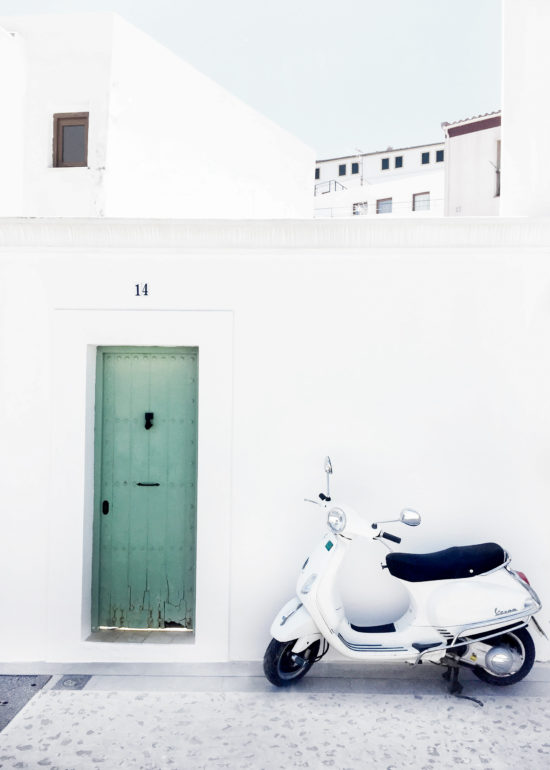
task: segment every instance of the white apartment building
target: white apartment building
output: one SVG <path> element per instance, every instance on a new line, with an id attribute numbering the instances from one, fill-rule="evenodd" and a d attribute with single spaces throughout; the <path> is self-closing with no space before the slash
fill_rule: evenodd
<path id="1" fill-rule="evenodd" d="M 345 156 L 317 161 L 315 168 L 314 202 L 315 218 L 336 218 L 352 216 L 421 217 L 443 215 L 445 152 L 444 142 L 430 144 Z"/>
<path id="2" fill-rule="evenodd" d="M 497 111 L 450 123 L 441 123 L 445 133 L 445 203 L 444 212 L 446 216 L 497 216 L 499 212 L 501 177 L 501 112 Z"/>
<path id="3" fill-rule="evenodd" d="M 109 13 L 0 17 L 0 67 L 9 77 L 0 77 L 0 99 L 6 118 L 0 123 L 0 216 L 65 217 L 205 217 L 213 218 L 312 217 L 311 180 L 314 164 L 314 151 L 210 80 L 163 46 L 116 15 Z"/>

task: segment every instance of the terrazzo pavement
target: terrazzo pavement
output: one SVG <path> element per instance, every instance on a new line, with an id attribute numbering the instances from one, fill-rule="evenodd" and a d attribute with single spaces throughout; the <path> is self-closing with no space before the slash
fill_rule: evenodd
<path id="1" fill-rule="evenodd" d="M 283 690 L 259 683 L 255 691 L 234 681 L 229 688 L 201 686 L 197 679 L 191 691 L 166 679 L 164 688 L 156 677 L 133 678 L 94 676 L 87 687 L 79 691 L 55 690 L 55 682 L 37 694 L 0 735 L 0 768 L 24 770 L 120 770 L 279 769 L 298 768 L 351 770 L 371 768 L 384 770 L 458 768 L 547 770 L 550 766 L 550 694 L 525 697 L 484 689 L 483 708 L 472 701 L 454 698 L 443 689 L 439 694 L 353 692 L 332 682 Z"/>

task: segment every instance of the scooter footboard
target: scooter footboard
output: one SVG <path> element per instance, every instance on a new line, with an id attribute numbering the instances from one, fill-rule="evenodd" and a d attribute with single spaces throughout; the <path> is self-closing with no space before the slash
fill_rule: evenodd
<path id="1" fill-rule="evenodd" d="M 319 630 L 307 610 L 296 597 L 285 604 L 274 620 L 271 627 L 271 636 L 279 641 L 289 641 L 295 639 L 299 640 L 303 638 L 312 638 L 312 641 L 321 637 Z"/>

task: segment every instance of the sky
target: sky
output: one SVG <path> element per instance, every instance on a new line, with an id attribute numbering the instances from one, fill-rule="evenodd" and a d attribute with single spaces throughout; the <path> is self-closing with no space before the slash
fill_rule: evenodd
<path id="1" fill-rule="evenodd" d="M 500 109 L 500 0 L 393 0 L 383 3 L 378 0 L 199 0 L 0 0 L 0 16 L 33 13 L 62 13 L 84 11 L 112 11 L 120 14 L 237 96 L 316 150 L 320 158 L 442 141 L 441 124 Z"/>

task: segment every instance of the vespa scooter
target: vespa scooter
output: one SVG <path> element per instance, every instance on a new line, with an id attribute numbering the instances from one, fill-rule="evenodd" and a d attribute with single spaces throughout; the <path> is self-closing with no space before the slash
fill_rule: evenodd
<path id="1" fill-rule="evenodd" d="M 346 657 L 368 662 L 400 661 L 415 665 L 427 660 L 449 667 L 445 677 L 452 677 L 451 692 L 461 691 L 457 680 L 459 667 L 469 667 L 481 680 L 497 686 L 514 684 L 524 678 L 532 668 L 535 657 L 535 647 L 527 626 L 532 626 L 546 636 L 533 615 L 541 609 L 541 602 L 524 574 L 511 569 L 509 553 L 495 543 L 453 547 L 431 553 L 420 554 L 393 552 L 386 542 L 400 543 L 401 538 L 381 530 L 379 524 L 397 522 L 416 527 L 421 523 L 421 516 L 412 509 L 404 509 L 397 520 L 368 523 L 349 506 L 333 503 L 330 494 L 331 461 L 326 457 L 327 491 L 311 502 L 319 506 L 325 514 L 329 531 L 304 563 L 297 581 L 296 596 L 285 604 L 271 626 L 272 639 L 264 655 L 264 673 L 273 685 L 285 686 L 300 680 L 331 646 Z M 353 540 L 359 537 L 370 537 L 388 547 L 384 568 L 405 587 L 409 595 L 409 607 L 401 617 L 385 625 L 357 626 L 347 619 L 337 584 L 339 569 Z"/>

